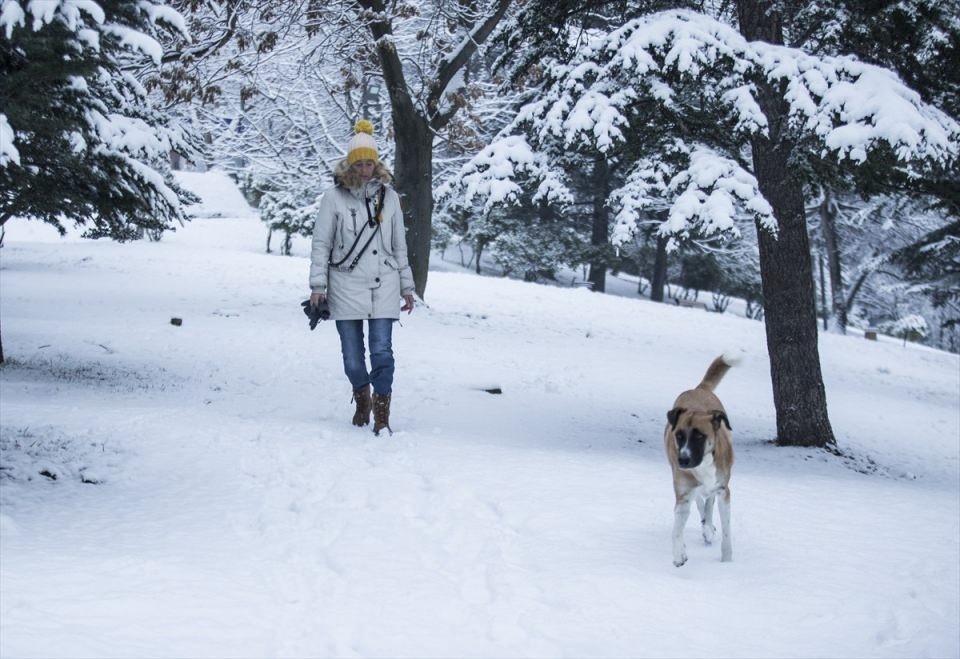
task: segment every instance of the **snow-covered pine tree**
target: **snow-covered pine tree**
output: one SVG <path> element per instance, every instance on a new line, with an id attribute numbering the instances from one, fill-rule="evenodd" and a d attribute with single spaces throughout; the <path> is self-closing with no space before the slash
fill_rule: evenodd
<path id="1" fill-rule="evenodd" d="M 436 191 L 436 198 L 449 215 L 468 218 L 455 228 L 462 238 L 471 242 L 479 273 L 479 259 L 488 247 L 496 252 L 494 258 L 504 271 L 520 274 L 551 269 L 574 262 L 577 246 L 583 239 L 566 219 L 567 209 L 572 199 L 568 178 L 562 167 L 550 166 L 544 153 L 535 154 L 521 135 L 496 141 L 482 150 Z M 545 241 L 552 241 L 552 245 L 535 256 L 530 250 L 533 243 L 540 245 Z"/>
<path id="2" fill-rule="evenodd" d="M 660 232 L 679 239 L 738 233 L 736 219 L 745 212 L 754 218 L 758 231 L 765 315 L 777 418 L 777 439 L 781 444 L 822 445 L 833 443 L 820 370 L 810 252 L 804 213 L 804 185 L 809 182 L 810 158 L 828 155 L 850 172 L 865 167 L 917 181 L 924 172 L 956 163 L 960 128 L 955 121 L 927 104 L 890 72 L 846 57 L 820 57 L 783 45 L 782 22 L 771 3 L 738 2 L 741 33 L 726 24 L 693 11 L 669 11 L 634 20 L 595 39 L 569 63 L 553 63 L 543 97 L 525 107 L 501 141 L 523 136 L 532 161 L 545 149 L 567 149 L 585 144 L 605 153 L 623 142 L 632 146 L 634 158 L 621 191 L 620 231 L 627 236 L 630 222 L 656 199 L 668 199 L 672 206 Z M 487 182 L 473 186 L 497 190 L 496 173 L 490 168 Z M 649 141 L 647 126 L 652 121 L 659 126 L 660 135 Z M 674 157 L 663 158 L 664 146 L 669 144 Z M 652 100 L 659 109 L 657 116 L 647 111 Z"/>
<path id="3" fill-rule="evenodd" d="M 955 117 L 960 109 L 960 66 L 954 66 L 960 59 L 960 0 L 885 0 L 877 2 L 866 2 L 862 0 L 787 0 L 777 3 L 784 20 L 785 39 L 789 45 L 822 55 L 854 54 L 862 60 L 894 70 L 910 88 L 921 94 L 924 101 L 936 106 Z"/>
<path id="4" fill-rule="evenodd" d="M 138 76 L 145 67 L 158 66 L 163 52 L 155 37 L 162 31 L 183 29 L 182 17 L 158 0 L 123 0 L 26 2 L 4 0 L 0 18 L 0 226 L 15 217 L 40 219 L 65 232 L 64 221 L 86 227 L 86 236 L 130 240 L 148 234 L 155 236 L 186 219 L 182 205 L 190 197 L 164 176 L 166 160 L 171 149 L 187 155 L 194 152 L 190 134 L 150 103 Z"/>
<path id="5" fill-rule="evenodd" d="M 524 87 L 526 96 L 533 97 L 550 82 L 549 71 L 553 63 L 568 64 L 592 38 L 614 29 L 629 19 L 667 8 L 692 7 L 696 3 L 656 0 L 618 0 L 614 2 L 586 3 L 569 0 L 534 0 L 523 5 L 507 24 L 495 42 L 502 51 L 497 67 L 507 73 L 503 89 Z M 538 144 L 556 169 L 565 175 L 573 201 L 561 211 L 568 223 L 554 223 L 560 241 L 569 230 L 580 232 L 585 243 L 579 254 L 579 262 L 589 264 L 589 280 L 593 291 L 604 292 L 606 271 L 615 260 L 614 251 L 611 247 L 611 218 L 619 211 L 610 194 L 622 184 L 625 174 L 621 163 L 630 160 L 629 154 L 622 155 L 621 151 L 632 149 L 627 141 L 602 152 L 589 143 L 566 144 L 547 153 L 548 145 Z M 652 132 L 660 130 L 655 121 L 647 124 Z M 567 255 L 576 256 L 576 250 L 566 250 Z"/>
<path id="6" fill-rule="evenodd" d="M 281 255 L 290 255 L 293 235 L 312 236 L 315 216 L 318 210 L 319 198 L 310 189 L 298 191 L 285 190 L 280 192 L 267 192 L 263 195 L 259 207 L 262 219 L 268 226 L 270 234 L 267 243 L 267 251 L 270 252 L 270 237 L 274 231 L 281 231 L 283 238 L 280 249 Z"/>
<path id="7" fill-rule="evenodd" d="M 960 3 L 955 0 L 902 0 L 895 2 L 863 2 L 843 0 L 823 0 L 819 2 L 782 2 L 777 5 L 783 17 L 785 43 L 816 54 L 831 55 L 853 54 L 863 60 L 892 69 L 926 101 L 957 119 L 960 114 Z M 877 209 L 910 207 L 913 218 L 922 205 L 941 208 L 941 227 L 949 216 L 960 217 L 960 175 L 957 171 L 929 169 L 922 179 L 903 181 L 902 171 L 881 166 L 878 172 L 864 166 L 852 176 L 829 157 L 821 159 L 809 158 L 808 164 L 817 170 L 813 179 L 819 182 L 814 191 L 817 201 L 809 209 L 813 221 L 819 225 L 820 246 L 828 264 L 830 298 L 830 327 L 845 332 L 848 309 L 869 271 L 858 267 L 865 251 L 874 264 L 882 262 L 881 255 L 904 245 L 899 238 L 888 242 L 878 251 L 845 242 L 863 235 L 865 229 L 884 233 L 897 219 L 876 213 L 855 197 L 885 195 L 881 204 L 871 204 Z M 877 218 L 873 225 L 849 224 L 846 218 Z M 936 228 L 915 231 L 914 240 Z M 852 260 L 845 259 L 845 252 L 854 255 Z"/>

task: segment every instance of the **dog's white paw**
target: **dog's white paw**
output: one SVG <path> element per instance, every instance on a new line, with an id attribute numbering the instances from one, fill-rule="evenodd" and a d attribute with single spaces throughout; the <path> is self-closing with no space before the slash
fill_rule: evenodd
<path id="1" fill-rule="evenodd" d="M 674 553 L 673 563 L 676 567 L 680 567 L 684 565 L 687 561 L 687 556 L 685 550 L 682 550 L 678 553 Z"/>
<path id="2" fill-rule="evenodd" d="M 715 537 L 716 530 L 713 524 L 704 523 L 702 526 L 702 533 L 704 541 L 706 545 L 711 545 Z"/>

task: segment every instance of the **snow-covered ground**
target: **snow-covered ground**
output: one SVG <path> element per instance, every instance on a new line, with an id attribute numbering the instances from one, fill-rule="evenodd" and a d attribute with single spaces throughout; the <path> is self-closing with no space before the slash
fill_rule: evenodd
<path id="1" fill-rule="evenodd" d="M 0 369 L 0 656 L 11 657 L 955 657 L 960 655 L 960 369 L 957 356 L 895 341 L 824 335 L 820 345 L 831 418 L 843 455 L 773 447 L 774 415 L 762 323 L 620 297 L 464 274 L 447 265 L 430 275 L 426 301 L 394 331 L 398 363 L 390 438 L 350 426 L 350 388 L 342 372 L 335 328 L 327 323 L 310 332 L 298 304 L 307 295 L 305 245 L 299 242 L 293 258 L 263 254 L 266 232 L 255 216 L 230 201 L 222 181 L 196 176 L 206 215 L 157 243 L 118 244 L 57 237 L 40 224 L 11 220 L 0 256 L 0 310 L 6 363 Z M 672 489 L 661 438 L 666 412 L 678 392 L 697 383 L 711 359 L 727 349 L 744 355 L 718 389 L 731 418 L 737 455 L 732 482 L 734 563 L 720 563 L 719 546 L 704 547 L 693 518 L 685 531 L 690 561 L 679 570 L 671 564 Z"/>

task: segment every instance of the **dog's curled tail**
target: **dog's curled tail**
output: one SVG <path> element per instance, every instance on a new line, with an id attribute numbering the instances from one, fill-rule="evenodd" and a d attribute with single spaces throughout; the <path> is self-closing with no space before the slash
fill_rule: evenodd
<path id="1" fill-rule="evenodd" d="M 698 387 L 712 392 L 717 386 L 730 368 L 736 365 L 740 362 L 740 357 L 730 352 L 726 352 L 712 361 Z"/>

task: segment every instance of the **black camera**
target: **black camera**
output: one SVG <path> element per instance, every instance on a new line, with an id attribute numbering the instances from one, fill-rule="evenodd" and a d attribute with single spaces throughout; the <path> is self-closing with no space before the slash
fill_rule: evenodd
<path id="1" fill-rule="evenodd" d="M 331 316 L 328 303 L 325 300 L 320 302 L 316 305 L 312 305 L 309 299 L 300 303 L 304 313 L 308 318 L 310 330 L 314 330 L 320 321 L 329 320 Z"/>

